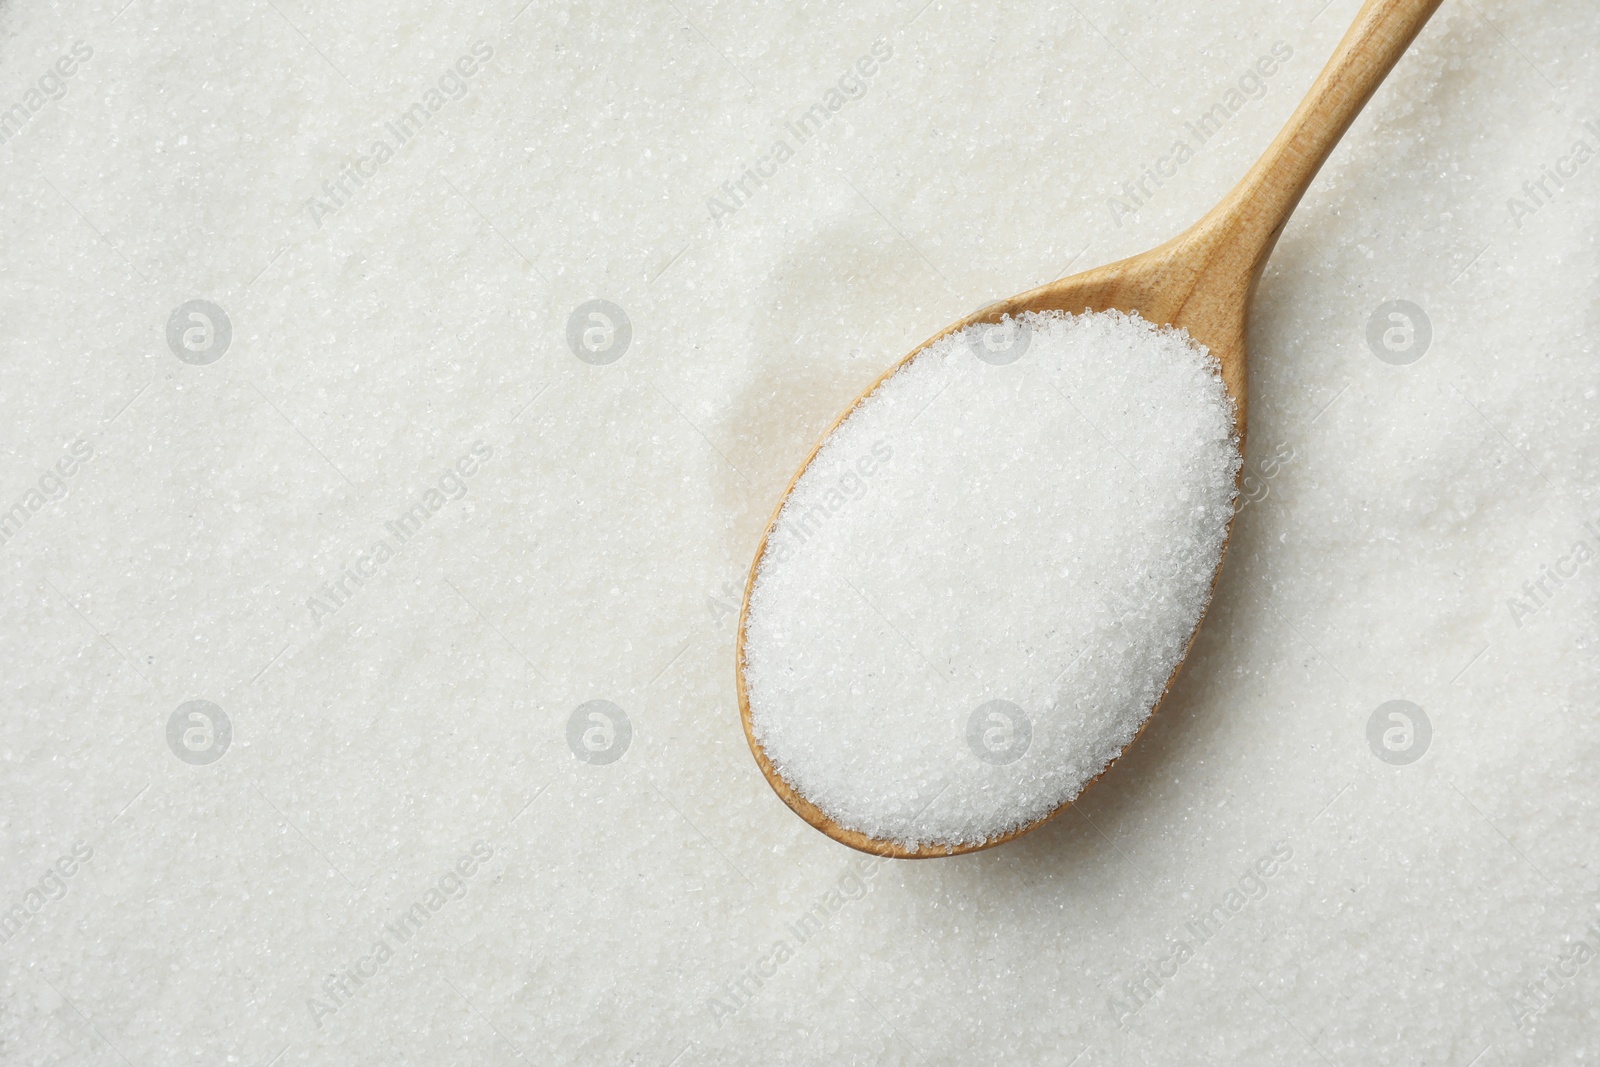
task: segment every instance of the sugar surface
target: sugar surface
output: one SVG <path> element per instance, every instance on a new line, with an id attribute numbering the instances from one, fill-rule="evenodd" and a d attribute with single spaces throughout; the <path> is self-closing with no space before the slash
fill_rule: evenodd
<path id="1" fill-rule="evenodd" d="M 1185 333 L 1117 312 L 1032 314 L 949 334 L 912 358 L 868 395 L 831 434 L 797 481 L 769 536 L 752 593 L 746 645 L 746 677 L 755 734 L 781 774 L 836 822 L 874 837 L 910 845 L 978 843 L 1035 821 L 1070 800 L 1128 744 L 1158 701 L 1206 605 L 1229 525 L 1240 463 L 1232 407 L 1211 355 Z"/>
<path id="2" fill-rule="evenodd" d="M 1244 498 L 1214 601 L 1172 694 L 1116 769 L 1050 826 L 1005 847 L 947 861 L 866 865 L 792 816 L 753 767 L 738 717 L 732 654 L 739 589 L 796 454 L 882 371 L 882 358 L 990 299 L 1159 244 L 1216 202 L 1277 132 L 1361 3 L 1140 5 L 952 4 L 558 6 L 366 0 L 332 4 L 0 3 L 0 107 L 40 105 L 1 149 L 0 510 L 24 501 L 81 436 L 95 451 L 0 549 L 0 916 L 33 916 L 0 946 L 0 1065 L 756 1064 L 1460 1065 L 1600 1062 L 1600 962 L 1569 966 L 1579 940 L 1594 949 L 1600 827 L 1600 564 L 1570 568 L 1576 543 L 1600 548 L 1600 156 L 1528 198 L 1600 118 L 1600 6 L 1586 0 L 1444 5 L 1344 138 L 1282 236 L 1256 298 Z M 496 457 L 334 616 L 314 625 L 304 604 L 481 435 Z M 482 36 L 496 56 L 345 208 L 316 224 L 305 206 Z M 732 216 L 709 222 L 705 198 L 742 174 L 882 36 L 894 58 Z M 307 1008 L 482 837 L 496 855 L 332 1017 Z M 172 309 L 200 296 L 232 316 L 233 347 L 207 367 L 180 363 L 163 333 Z M 607 367 L 577 360 L 564 337 L 573 309 L 598 296 L 627 309 L 634 346 Z M 603 697 L 632 717 L 632 746 L 613 764 L 580 763 L 567 738 L 574 709 Z M 231 716 L 233 744 L 218 762 L 195 767 L 169 749 L 169 715 L 199 697 Z M 1364 334 L 1379 305 L 1401 297 L 1427 312 L 1433 341 L 1407 366 L 1379 359 Z M 1366 730 L 1375 708 L 1401 697 L 1427 710 L 1433 740 L 1409 766 L 1380 759 Z M 1203 145 L 1186 129 L 1280 39 L 1294 54 Z M 79 39 L 94 50 L 57 96 L 28 97 Z M 1107 205 L 1149 167 L 1164 184 L 1119 221 Z M 45 877 L 81 840 L 95 855 L 61 883 Z M 1179 136 L 1196 150 L 1172 179 L 1155 168 Z M 1223 901 L 1243 905 L 1213 937 L 1195 936 Z M 1279 845 L 1294 857 L 1262 883 L 1251 871 Z"/>

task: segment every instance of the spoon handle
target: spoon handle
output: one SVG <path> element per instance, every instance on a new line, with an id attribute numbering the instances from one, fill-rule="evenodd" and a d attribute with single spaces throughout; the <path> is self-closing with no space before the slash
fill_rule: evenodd
<path id="1" fill-rule="evenodd" d="M 1212 237 L 1244 251 L 1252 288 L 1286 223 L 1327 157 L 1442 0 L 1367 0 L 1292 117 L 1242 180 L 1194 228 L 1198 231 L 1210 230 Z"/>

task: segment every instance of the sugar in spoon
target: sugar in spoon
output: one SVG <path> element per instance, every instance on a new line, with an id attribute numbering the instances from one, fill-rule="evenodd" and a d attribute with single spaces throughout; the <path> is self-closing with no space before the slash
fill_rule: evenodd
<path id="1" fill-rule="evenodd" d="M 1246 330 L 1252 299 L 1265 265 L 1292 212 L 1336 144 L 1442 0 L 1367 0 L 1297 110 L 1245 176 L 1222 200 L 1186 231 L 1150 251 L 1053 282 L 996 303 L 955 323 L 919 346 L 872 384 L 829 428 L 830 435 L 865 397 L 920 351 L 954 331 L 1028 312 L 1134 311 L 1152 323 L 1181 327 L 1216 358 L 1224 387 L 1233 401 L 1239 448 L 1243 449 L 1247 418 Z M 756 553 L 741 611 L 736 649 L 738 697 L 745 733 L 756 762 L 778 796 L 805 821 L 837 841 L 864 852 L 896 858 L 919 858 L 960 854 L 1004 843 L 1040 826 L 1067 806 L 1007 833 L 977 843 L 913 846 L 876 838 L 837 824 L 782 776 L 756 737 L 746 679 L 746 639 L 752 593 L 782 501 Z M 785 500 L 827 439 L 826 433 L 806 458 L 784 493 Z M 1163 700 L 1177 672 L 1175 667 L 1162 692 Z"/>

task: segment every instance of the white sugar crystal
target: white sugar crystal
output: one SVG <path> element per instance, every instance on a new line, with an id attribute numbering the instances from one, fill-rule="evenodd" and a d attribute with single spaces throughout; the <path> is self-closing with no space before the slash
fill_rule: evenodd
<path id="1" fill-rule="evenodd" d="M 781 775 L 837 823 L 881 840 L 941 846 L 979 843 L 1041 818 L 1076 796 L 1130 742 L 1159 699 L 1205 609 L 1232 515 L 1239 458 L 1233 412 L 1213 357 L 1185 333 L 1114 311 L 1076 315 L 1030 313 L 953 333 L 925 349 L 878 386 L 828 438 L 795 485 L 768 538 L 751 596 L 744 664 L 755 733 Z"/>
<path id="2" fill-rule="evenodd" d="M 388 1067 L 929 1065 L 1519 1067 L 1600 1063 L 1600 97 L 1594 0 L 1444 4 L 1346 135 L 1281 235 L 1251 312 L 1250 435 L 1226 566 L 1176 686 L 1114 768 L 1048 826 L 1002 848 L 933 863 L 874 862 L 811 830 L 774 796 L 751 759 L 739 715 L 734 649 L 743 584 L 766 524 L 808 444 L 910 344 L 992 299 L 1157 246 L 1202 215 L 1248 169 L 1308 88 L 1362 2 L 1135 4 L 791 4 L 453 4 L 445 1 L 0 3 L 0 526 L 0 1067 Z M 481 439 L 495 454 L 375 571 L 373 544 Z M 374 167 L 374 142 L 452 72 L 475 69 L 390 161 Z M 405 943 L 386 931 L 481 843 L 494 851 Z M 885 613 L 947 670 L 973 656 L 929 641 L 950 575 L 915 598 L 926 618 Z M 910 453 L 894 449 L 831 522 L 871 506 Z M 231 344 L 191 347 L 196 299 L 227 314 Z M 1432 734 L 1395 753 L 1394 700 L 1427 713 Z M 1048 381 L 1033 353 L 985 371 L 994 381 Z M 1193 129 L 1266 60 L 1218 131 Z M 1102 426 L 1136 462 L 1142 421 Z M 314 621 L 306 599 L 337 582 L 342 604 Z M 950 417 L 955 386 L 916 422 Z"/>

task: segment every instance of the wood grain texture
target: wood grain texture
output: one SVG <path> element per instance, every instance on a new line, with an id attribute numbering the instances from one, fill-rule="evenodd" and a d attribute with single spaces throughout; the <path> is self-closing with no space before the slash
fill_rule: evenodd
<path id="1" fill-rule="evenodd" d="M 1289 121 L 1239 183 L 1191 228 L 1148 252 L 1051 282 L 988 307 L 938 332 L 884 373 L 843 412 L 811 450 L 785 490 L 757 550 L 746 586 L 736 642 L 737 693 L 746 737 L 757 764 L 776 794 L 806 822 L 839 842 L 866 853 L 895 858 L 925 858 L 966 853 L 999 845 L 1034 829 L 1058 815 L 1067 805 L 1031 824 L 976 845 L 907 848 L 838 825 L 792 787 L 775 768 L 754 735 L 745 677 L 745 640 L 751 591 L 781 506 L 830 433 L 885 380 L 923 349 L 953 331 L 1028 311 L 1136 311 L 1149 321 L 1185 328 L 1217 358 L 1225 388 L 1234 402 L 1240 449 L 1244 448 L 1248 410 L 1246 334 L 1251 303 L 1260 275 L 1288 219 L 1331 151 L 1442 0 L 1368 0 Z M 1176 668 L 1161 696 L 1163 701 L 1177 673 Z"/>

